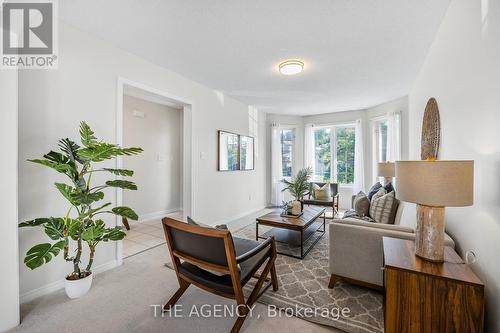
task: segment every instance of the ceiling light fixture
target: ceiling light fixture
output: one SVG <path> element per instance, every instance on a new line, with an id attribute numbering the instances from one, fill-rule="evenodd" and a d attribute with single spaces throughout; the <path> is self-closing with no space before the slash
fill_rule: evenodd
<path id="1" fill-rule="evenodd" d="M 287 60 L 279 64 L 279 72 L 284 75 L 294 75 L 298 74 L 303 71 L 304 64 L 302 61 L 296 60 Z"/>

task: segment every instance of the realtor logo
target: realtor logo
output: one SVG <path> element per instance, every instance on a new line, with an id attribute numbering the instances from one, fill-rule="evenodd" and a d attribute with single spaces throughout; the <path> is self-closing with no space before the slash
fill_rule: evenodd
<path id="1" fill-rule="evenodd" d="M 2 12 L 1 16 L 2 20 L 2 37 L 1 68 L 8 68 L 35 69 L 48 69 L 57 67 L 57 40 L 56 35 L 57 19 L 55 15 L 56 11 L 56 3 L 49 1 L 26 2 L 26 1 L 13 0 L 2 3 Z"/>

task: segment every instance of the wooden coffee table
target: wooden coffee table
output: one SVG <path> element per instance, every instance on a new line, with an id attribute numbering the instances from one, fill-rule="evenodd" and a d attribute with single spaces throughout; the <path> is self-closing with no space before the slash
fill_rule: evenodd
<path id="1" fill-rule="evenodd" d="M 300 217 L 280 217 L 281 210 L 277 210 L 260 217 L 256 219 L 256 239 L 274 236 L 276 241 L 293 246 L 300 247 L 300 256 L 295 255 L 278 251 L 279 254 L 300 259 L 303 259 L 324 234 L 326 221 L 325 212 L 325 208 L 311 207 L 305 207 L 303 213 Z M 259 225 L 274 227 L 262 235 L 259 235 Z M 314 241 L 304 250 L 304 245 L 315 233 L 320 233 Z M 319 218 L 323 215 L 322 222 Z"/>

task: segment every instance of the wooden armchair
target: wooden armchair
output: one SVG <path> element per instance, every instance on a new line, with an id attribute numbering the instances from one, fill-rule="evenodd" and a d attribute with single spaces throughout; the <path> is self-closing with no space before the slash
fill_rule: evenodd
<path id="1" fill-rule="evenodd" d="M 302 200 L 304 205 L 313 205 L 325 207 L 332 207 L 333 211 L 333 219 L 338 215 L 339 206 L 339 202 L 338 183 L 330 183 L 330 189 L 331 197 L 327 200 L 318 200 L 313 198 L 312 194 L 312 190 L 306 195 L 307 197 Z M 312 182 L 311 185 L 315 184 L 321 187 L 327 183 Z"/>
<path id="2" fill-rule="evenodd" d="M 180 287 L 177 291 L 164 306 L 165 311 L 169 311 L 191 284 L 210 292 L 226 298 L 235 299 L 238 306 L 238 317 L 231 331 L 238 333 L 248 313 L 249 309 L 262 294 L 272 285 L 274 291 L 278 291 L 278 282 L 275 268 L 276 250 L 274 238 L 268 238 L 262 243 L 252 240 L 232 237 L 230 231 L 191 225 L 169 218 L 164 218 L 162 221 L 169 251 L 172 259 Z M 243 291 L 243 286 L 252 278 L 257 278 L 257 283 L 245 302 Z M 260 276 L 255 275 L 257 271 L 266 263 Z M 220 276 L 212 273 L 210 271 L 224 274 Z M 267 277 L 270 272 L 271 277 L 270 282 Z M 268 282 L 265 287 L 263 282 Z"/>

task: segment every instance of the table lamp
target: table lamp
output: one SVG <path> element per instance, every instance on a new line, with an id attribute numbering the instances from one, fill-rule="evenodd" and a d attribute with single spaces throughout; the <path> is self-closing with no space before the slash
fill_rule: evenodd
<path id="1" fill-rule="evenodd" d="M 415 242 L 415 254 L 424 259 L 435 262 L 444 262 L 445 207 L 454 207 L 471 206 L 473 202 L 473 187 L 474 161 L 450 161 L 436 160 L 434 161 L 396 161 L 395 172 L 398 182 L 398 190 L 396 194 L 400 200 L 417 204 L 417 222 Z"/>
<path id="2" fill-rule="evenodd" d="M 384 181 L 383 186 L 385 186 L 392 182 L 392 178 L 395 177 L 395 163 L 393 162 L 379 162 L 378 165 L 378 170 L 377 175 L 380 177 L 384 177 Z"/>

